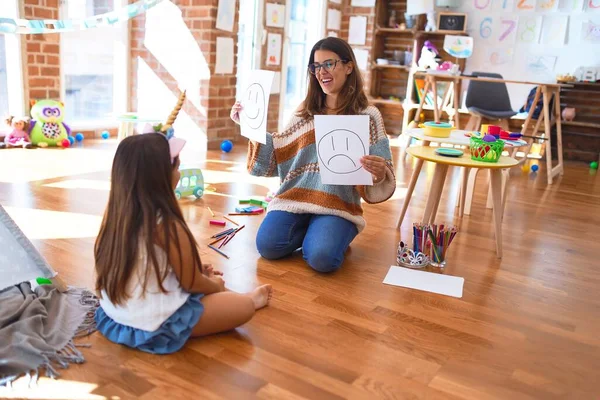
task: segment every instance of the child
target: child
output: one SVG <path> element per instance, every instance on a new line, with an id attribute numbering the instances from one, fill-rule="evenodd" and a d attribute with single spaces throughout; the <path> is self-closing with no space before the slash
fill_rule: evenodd
<path id="1" fill-rule="evenodd" d="M 251 319 L 255 311 L 267 305 L 272 293 L 271 285 L 264 285 L 245 295 L 226 291 L 221 274 L 207 265 L 202 265 L 195 240 L 183 217 L 173 191 L 179 180 L 179 153 L 186 141 L 158 133 L 150 133 L 128 137 L 119 144 L 113 163 L 111 177 L 112 184 L 108 204 L 95 246 L 96 289 L 101 297 L 96 315 L 97 329 L 111 341 L 151 353 L 164 354 L 178 351 L 190 337 L 204 336 L 233 329 Z M 173 129 L 162 129 L 171 135 Z M 173 119 L 164 128 L 170 128 Z"/>

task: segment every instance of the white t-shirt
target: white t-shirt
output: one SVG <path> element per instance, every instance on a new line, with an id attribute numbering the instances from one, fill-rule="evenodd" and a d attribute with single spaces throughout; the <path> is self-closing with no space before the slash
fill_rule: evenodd
<path id="1" fill-rule="evenodd" d="M 145 293 L 143 293 L 143 283 L 148 257 L 144 242 L 140 241 L 136 266 L 127 287 L 127 292 L 130 296 L 123 305 L 115 305 L 111 303 L 105 291 L 101 292 L 100 304 L 106 314 L 115 321 L 121 324 L 146 331 L 154 332 L 179 308 L 186 302 L 190 294 L 182 289 L 176 275 L 169 264 L 167 267 L 169 271 L 163 283 L 166 293 L 161 292 L 157 279 L 153 271 L 149 274 Z M 162 269 L 166 264 L 166 254 L 162 248 L 155 243 L 154 247 L 158 264 Z M 149 268 L 153 268 L 150 263 Z"/>

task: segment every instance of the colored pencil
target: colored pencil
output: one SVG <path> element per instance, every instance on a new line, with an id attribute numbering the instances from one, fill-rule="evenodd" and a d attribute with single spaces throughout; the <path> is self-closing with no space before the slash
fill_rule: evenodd
<path id="1" fill-rule="evenodd" d="M 216 238 L 229 233 L 236 229 L 234 228 L 229 228 L 229 229 L 222 231 L 212 236 L 211 238 Z"/>
<path id="2" fill-rule="evenodd" d="M 229 259 L 229 256 L 227 255 L 223 252 L 216 248 L 211 245 L 207 246 L 224 257 L 228 259 Z"/>
<path id="3" fill-rule="evenodd" d="M 245 225 L 244 225 L 239 228 L 228 234 L 225 240 L 219 247 L 220 248 L 225 246 L 237 233 L 245 227 Z"/>
<path id="4" fill-rule="evenodd" d="M 209 245 L 213 245 L 226 238 L 227 236 L 228 235 L 224 235 L 220 237 L 209 243 Z"/>
<path id="5" fill-rule="evenodd" d="M 212 211 L 210 207 L 207 207 L 208 211 L 210 212 L 212 217 L 215 217 L 215 215 L 213 211 Z"/>
<path id="6" fill-rule="evenodd" d="M 238 223 L 231 219 L 225 216 L 223 216 L 223 218 L 237 226 L 239 226 L 239 223 Z"/>

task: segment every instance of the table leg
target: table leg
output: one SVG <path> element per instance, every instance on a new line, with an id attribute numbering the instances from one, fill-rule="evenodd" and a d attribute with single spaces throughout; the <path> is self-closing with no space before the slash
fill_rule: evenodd
<path id="1" fill-rule="evenodd" d="M 533 114 L 535 110 L 535 106 L 538 103 L 541 92 L 541 88 L 539 85 L 536 90 L 536 91 L 532 105 L 524 123 L 522 128 L 521 135 L 525 135 L 528 128 L 530 122 L 533 117 Z"/>
<path id="2" fill-rule="evenodd" d="M 465 198 L 465 204 L 463 213 L 466 215 L 470 215 L 471 206 L 473 198 L 475 182 L 476 182 L 477 175 L 480 169 L 476 168 L 472 168 L 469 173 L 466 193 Z"/>
<path id="3" fill-rule="evenodd" d="M 493 210 L 496 245 L 497 258 L 502 258 L 502 192 L 502 173 L 500 169 L 490 169 L 490 174 L 492 190 Z"/>
<path id="4" fill-rule="evenodd" d="M 542 89 L 543 95 L 543 106 L 544 120 L 545 134 L 547 135 L 545 143 L 546 149 L 545 147 L 546 154 L 547 184 L 553 184 L 552 165 L 551 142 L 551 123 L 549 105 L 550 96 L 548 92 L 548 88 L 544 85 Z"/>
<path id="5" fill-rule="evenodd" d="M 467 167 L 463 167 L 462 175 L 462 179 L 460 191 L 459 204 L 459 216 L 462 217 L 464 213 L 465 204 L 469 177 L 469 173 L 471 169 L 471 168 Z"/>
<path id="6" fill-rule="evenodd" d="M 119 142 L 125 138 L 126 134 L 125 129 L 126 131 L 126 122 L 121 121 L 119 124 L 117 139 Z"/>
<path id="7" fill-rule="evenodd" d="M 425 81 L 424 89 L 420 103 L 412 122 L 409 124 L 408 128 L 415 128 L 418 126 L 418 122 L 422 122 L 424 121 L 420 121 L 420 115 L 422 111 L 425 104 L 426 98 L 426 96 L 431 86 L 430 80 L 426 78 Z"/>
<path id="8" fill-rule="evenodd" d="M 510 169 L 503 169 L 502 172 L 502 221 L 505 209 L 507 196 L 507 192 L 508 182 L 510 174 Z"/>
<path id="9" fill-rule="evenodd" d="M 454 81 L 453 91 L 453 95 L 454 117 L 454 123 L 455 121 L 454 127 L 456 130 L 460 129 L 459 124 L 460 126 L 460 117 L 459 113 L 460 105 L 460 97 L 461 85 L 459 80 Z"/>
<path id="10" fill-rule="evenodd" d="M 397 222 L 397 230 L 400 230 L 403 221 L 415 187 L 417 181 L 424 161 L 423 159 L 417 158 L 415 167 L 412 173 L 403 205 L 399 218 Z"/>
<path id="11" fill-rule="evenodd" d="M 434 119 L 436 123 L 440 123 L 440 113 L 438 107 L 438 98 L 437 83 L 434 77 L 430 77 L 431 81 L 432 81 L 433 93 L 434 113 Z"/>
<path id="12" fill-rule="evenodd" d="M 558 160 L 560 175 L 563 175 L 564 171 L 563 160 L 562 133 L 561 115 L 560 104 L 561 104 L 560 97 L 560 88 L 555 88 L 555 104 L 557 136 L 557 146 Z"/>
<path id="13" fill-rule="evenodd" d="M 433 213 L 434 210 L 439 203 L 443 188 L 446 175 L 448 169 L 448 165 L 444 164 L 436 163 L 433 178 L 430 189 L 428 197 L 422 222 L 425 224 L 430 223 L 430 220 L 436 216 Z"/>

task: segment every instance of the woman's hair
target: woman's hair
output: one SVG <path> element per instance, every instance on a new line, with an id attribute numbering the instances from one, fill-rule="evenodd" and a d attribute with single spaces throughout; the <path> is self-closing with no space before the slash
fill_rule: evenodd
<path id="1" fill-rule="evenodd" d="M 172 243 L 177 248 L 181 259 L 181 240 L 187 240 L 192 244 L 194 265 L 194 275 L 196 270 L 201 271 L 201 262 L 195 240 L 185 222 L 172 187 L 172 173 L 178 162 L 171 163 L 168 141 L 164 135 L 159 133 L 129 136 L 119 144 L 114 158 L 111 175 L 111 187 L 108 203 L 95 245 L 96 291 L 104 290 L 112 303 L 120 304 L 128 299 L 127 287 L 137 265 L 138 251 L 142 240 L 147 256 L 148 262 L 143 273 L 142 287 L 145 292 L 149 275 L 153 273 L 159 283 L 161 292 L 166 292 L 162 284 L 169 271 L 166 265 L 159 265 L 154 245 L 160 240 L 166 254 L 167 262 L 171 259 L 169 252 Z M 181 239 L 177 233 L 177 227 L 183 228 L 185 235 Z"/>
<path id="2" fill-rule="evenodd" d="M 337 98 L 336 114 L 349 115 L 358 114 L 369 106 L 368 100 L 363 87 L 363 80 L 360 72 L 357 66 L 356 60 L 352 49 L 346 41 L 335 37 L 328 37 L 317 42 L 313 47 L 310 54 L 309 65 L 315 63 L 315 52 L 318 50 L 327 50 L 335 53 L 344 64 L 351 63 L 353 67 L 352 72 L 348 75 L 345 83 Z M 306 98 L 298 110 L 297 115 L 303 118 L 307 119 L 316 115 L 325 113 L 325 101 L 326 95 L 321 88 L 316 75 L 309 73 L 307 68 L 308 80 L 308 88 Z M 339 68 L 341 64 L 336 67 Z"/>

